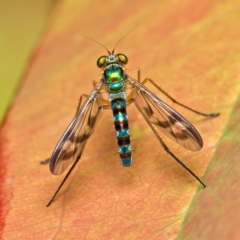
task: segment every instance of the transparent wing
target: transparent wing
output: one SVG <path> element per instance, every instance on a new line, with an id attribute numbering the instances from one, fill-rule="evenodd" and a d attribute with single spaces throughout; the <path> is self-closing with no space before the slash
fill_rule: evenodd
<path id="1" fill-rule="evenodd" d="M 99 106 L 97 99 L 99 92 L 102 86 L 102 83 L 99 83 L 92 91 L 68 127 L 65 131 L 60 139 L 57 144 L 54 150 L 50 159 L 50 171 L 54 174 L 59 174 L 63 173 L 68 166 L 80 158 L 83 150 L 87 141 L 92 133 L 93 133 L 94 127 L 99 117 L 103 107 Z"/>
<path id="2" fill-rule="evenodd" d="M 130 77 L 129 79 L 130 84 L 135 87 L 133 89 L 135 97 L 134 98 L 146 116 L 154 126 L 156 126 L 155 130 L 159 130 L 171 139 L 175 141 L 183 147 L 192 151 L 197 151 L 201 149 L 203 145 L 202 139 L 200 135 L 193 125 L 177 112 L 161 100 L 153 93 L 140 83 Z"/>

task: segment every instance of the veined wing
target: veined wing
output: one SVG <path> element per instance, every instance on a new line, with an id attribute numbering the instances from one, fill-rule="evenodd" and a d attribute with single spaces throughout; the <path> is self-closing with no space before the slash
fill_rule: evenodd
<path id="1" fill-rule="evenodd" d="M 159 130 L 163 133 L 168 137 L 183 146 L 183 147 L 192 151 L 197 151 L 201 149 L 203 145 L 202 139 L 200 135 L 193 125 L 182 116 L 176 111 L 162 101 L 153 93 L 140 83 L 132 78 L 129 78 L 129 83 L 134 86 L 133 91 L 135 91 L 135 100 L 151 123 L 156 126 L 155 130 Z"/>
<path id="2" fill-rule="evenodd" d="M 58 142 L 54 150 L 50 159 L 50 171 L 54 174 L 59 174 L 63 173 L 66 168 L 71 164 L 76 161 L 80 158 L 83 150 L 87 141 L 92 133 L 93 133 L 94 127 L 102 110 L 101 105 L 100 107 L 97 100 L 99 91 L 102 87 L 102 83 L 97 84 L 81 107 L 76 115 Z"/>

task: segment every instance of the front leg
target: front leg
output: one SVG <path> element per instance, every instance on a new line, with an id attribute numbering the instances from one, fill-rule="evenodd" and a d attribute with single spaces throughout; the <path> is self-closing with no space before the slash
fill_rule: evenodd
<path id="1" fill-rule="evenodd" d="M 86 98 L 89 96 L 85 94 L 82 94 L 79 99 L 79 100 L 77 108 L 75 115 L 76 116 L 80 108 L 81 108 L 82 102 L 83 97 Z"/>

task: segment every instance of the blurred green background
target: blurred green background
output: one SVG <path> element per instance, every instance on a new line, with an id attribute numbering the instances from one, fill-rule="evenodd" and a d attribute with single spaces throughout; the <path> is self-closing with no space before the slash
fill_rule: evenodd
<path id="1" fill-rule="evenodd" d="M 57 1 L 55 0 L 0 0 L 0 88 L 1 92 L 0 103 L 0 125 L 14 96 L 14 93 L 25 71 L 29 58 L 37 45 L 45 28 L 46 23 L 49 18 L 51 12 Z"/>

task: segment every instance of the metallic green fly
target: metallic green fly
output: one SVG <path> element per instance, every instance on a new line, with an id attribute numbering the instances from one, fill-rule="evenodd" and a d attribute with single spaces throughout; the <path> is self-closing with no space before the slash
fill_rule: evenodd
<path id="1" fill-rule="evenodd" d="M 75 117 L 63 134 L 53 151 L 51 158 L 43 162 L 50 162 L 50 170 L 54 175 L 62 174 L 71 164 L 72 166 L 68 172 L 47 206 L 49 206 L 80 159 L 87 141 L 92 134 L 95 126 L 103 110 L 107 109 L 111 109 L 113 113 L 113 120 L 115 127 L 119 153 L 121 164 L 125 167 L 131 166 L 132 160 L 132 152 L 128 120 L 128 115 L 126 109 L 128 105 L 133 103 L 139 111 L 157 138 L 163 149 L 205 187 L 207 186 L 181 161 L 170 151 L 160 136 L 161 132 L 185 148 L 192 151 L 197 151 L 201 149 L 203 145 L 203 141 L 200 135 L 193 125 L 172 108 L 162 101 L 146 87 L 146 83 L 150 83 L 175 103 L 197 114 L 211 118 L 218 116 L 219 113 L 204 114 L 190 108 L 180 103 L 174 99 L 164 91 L 152 80 L 148 78 L 140 82 L 140 70 L 138 70 L 138 77 L 135 79 L 126 74 L 124 67 L 128 62 L 127 56 L 121 53 L 115 54 L 114 50 L 119 41 L 111 52 L 100 43 L 107 51 L 108 55 L 101 56 L 97 61 L 97 66 L 104 71 L 101 78 L 98 83 L 94 83 L 94 87 L 88 96 L 82 95 L 80 98 Z M 108 98 L 103 96 L 103 92 L 107 94 Z M 82 102 L 84 96 L 86 100 Z"/>

